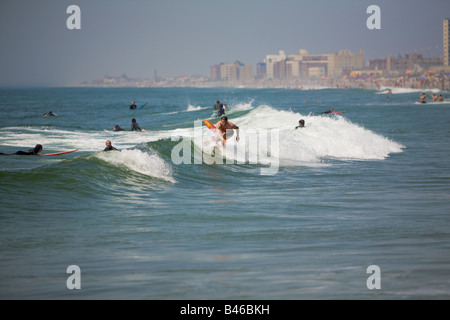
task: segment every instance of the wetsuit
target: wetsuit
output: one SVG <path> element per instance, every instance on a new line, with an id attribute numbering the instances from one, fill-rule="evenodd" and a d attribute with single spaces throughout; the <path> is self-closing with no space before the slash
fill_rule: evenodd
<path id="1" fill-rule="evenodd" d="M 131 106 L 130 104 L 130 109 L 135 109 L 138 107 L 134 104 L 132 104 Z"/>
<path id="2" fill-rule="evenodd" d="M 35 148 L 31 149 L 27 151 L 18 151 L 12 155 L 38 155 L 40 151 L 39 150 L 39 149 L 38 149 Z"/>
<path id="3" fill-rule="evenodd" d="M 223 115 L 225 115 L 225 110 L 223 104 L 220 104 L 219 110 L 217 114 L 217 117 L 219 117 Z"/>
<path id="4" fill-rule="evenodd" d="M 294 129 L 303 128 L 305 124 L 304 120 L 300 120 L 299 122 L 299 126 L 298 126 Z"/>
<path id="5" fill-rule="evenodd" d="M 132 122 L 131 129 L 131 131 L 141 131 L 141 129 L 139 125 L 138 126 L 137 122 Z"/>
<path id="6" fill-rule="evenodd" d="M 107 147 L 102 151 L 108 152 L 106 151 L 118 151 L 115 147 L 111 146 Z"/>

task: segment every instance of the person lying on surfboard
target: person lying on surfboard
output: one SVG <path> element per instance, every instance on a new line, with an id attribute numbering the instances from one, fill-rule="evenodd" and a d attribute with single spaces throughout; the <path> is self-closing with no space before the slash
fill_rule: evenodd
<path id="1" fill-rule="evenodd" d="M 38 144 L 32 149 L 27 150 L 29 151 L 17 151 L 17 152 L 13 154 L 8 154 L 11 155 L 37 155 L 42 152 L 43 148 L 42 145 Z M 5 155 L 4 153 L 0 153 L 0 154 Z"/>
<path id="2" fill-rule="evenodd" d="M 330 109 L 327 111 L 321 113 L 325 114 L 329 114 L 335 111 L 333 110 L 335 109 Z"/>
<path id="3" fill-rule="evenodd" d="M 239 141 L 239 127 L 230 122 L 226 116 L 222 116 L 220 121 L 216 123 L 216 129 L 217 134 L 224 144 L 225 144 L 227 139 L 232 137 L 234 135 L 234 131 L 231 129 L 236 129 L 236 141 Z"/>
<path id="4" fill-rule="evenodd" d="M 52 111 L 51 109 L 48 113 L 44 113 L 43 116 L 44 117 L 48 117 L 55 116 L 55 115 Z"/>
<path id="5" fill-rule="evenodd" d="M 115 125 L 113 131 L 124 131 L 119 125 Z"/>

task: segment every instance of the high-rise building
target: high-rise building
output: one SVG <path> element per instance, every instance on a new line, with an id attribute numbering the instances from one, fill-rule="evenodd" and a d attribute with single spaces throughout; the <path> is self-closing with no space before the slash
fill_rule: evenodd
<path id="1" fill-rule="evenodd" d="M 277 78 L 274 76 L 278 76 L 280 73 L 281 68 L 280 64 L 275 65 L 278 62 L 283 61 L 283 64 L 286 59 L 287 58 L 284 51 L 280 50 L 278 55 L 266 55 L 265 64 L 266 62 L 266 75 L 267 79 L 271 80 Z"/>
<path id="2" fill-rule="evenodd" d="M 339 53 L 335 55 L 335 65 L 329 69 L 334 69 L 334 75 L 339 75 L 346 74 L 354 70 L 359 70 L 363 68 L 364 60 L 364 50 L 361 48 L 359 54 L 354 54 L 349 51 L 343 50 L 339 52 Z"/>
<path id="3" fill-rule="evenodd" d="M 210 67 L 210 80 L 212 81 L 216 81 L 220 80 L 220 65 L 217 64 Z"/>
<path id="4" fill-rule="evenodd" d="M 210 81 L 229 81 L 233 82 L 238 81 L 251 81 L 253 78 L 252 65 L 248 63 L 244 64 L 238 61 L 231 63 L 223 63 L 210 66 Z"/>
<path id="5" fill-rule="evenodd" d="M 222 64 L 220 70 L 221 80 L 228 81 L 237 81 L 239 75 L 238 64 L 234 63 L 228 63 L 226 64 Z"/>
<path id="6" fill-rule="evenodd" d="M 450 55 L 449 51 L 450 37 L 450 19 L 445 19 L 443 23 L 443 54 L 444 66 L 450 66 Z"/>
<path id="7" fill-rule="evenodd" d="M 265 79 L 266 77 L 266 63 L 262 62 L 256 64 L 256 78 L 259 79 Z"/>
<path id="8" fill-rule="evenodd" d="M 250 81 L 253 79 L 252 64 L 247 63 L 245 64 L 240 64 L 239 67 L 239 80 L 242 81 Z"/>

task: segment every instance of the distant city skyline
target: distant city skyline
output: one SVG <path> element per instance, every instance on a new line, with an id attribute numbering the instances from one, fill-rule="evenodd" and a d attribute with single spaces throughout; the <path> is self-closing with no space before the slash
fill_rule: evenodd
<path id="1" fill-rule="evenodd" d="M 79 0 L 71 1 L 39 0 L 8 0 L 0 2 L 0 86 L 33 85 L 67 85 L 98 78 L 107 75 L 114 76 L 125 74 L 134 78 L 153 78 L 156 69 L 159 77 L 169 77 L 199 75 L 208 76 L 211 65 L 239 60 L 254 65 L 264 61 L 265 57 L 283 50 L 288 54 L 296 54 L 302 48 L 313 54 L 336 53 L 343 50 L 354 52 L 364 49 L 366 62 L 372 59 L 415 53 L 421 54 L 425 57 L 439 57 L 443 55 L 443 21 L 450 16 L 450 0 L 384 0 L 380 1 L 356 0 L 282 0 L 278 1 L 256 0 L 153 0 L 149 1 L 139 0 L 120 1 L 116 0 Z M 381 10 L 381 30 L 369 30 L 365 24 L 370 15 L 365 10 L 371 5 L 378 5 Z M 81 30 L 69 30 L 65 24 L 70 15 L 65 10 L 71 5 L 77 5 L 81 10 Z"/>

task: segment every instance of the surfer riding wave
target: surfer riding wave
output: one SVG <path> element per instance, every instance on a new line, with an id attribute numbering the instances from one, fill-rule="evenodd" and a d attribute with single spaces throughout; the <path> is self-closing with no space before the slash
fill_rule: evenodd
<path id="1" fill-rule="evenodd" d="M 225 144 L 227 140 L 227 139 L 231 138 L 234 134 L 234 130 L 231 129 L 236 129 L 236 141 L 239 141 L 239 127 L 232 123 L 232 122 L 228 121 L 228 119 L 226 116 L 222 116 L 221 121 L 217 122 L 216 126 L 217 130 L 216 129 L 217 134 L 222 141 L 223 144 Z"/>

